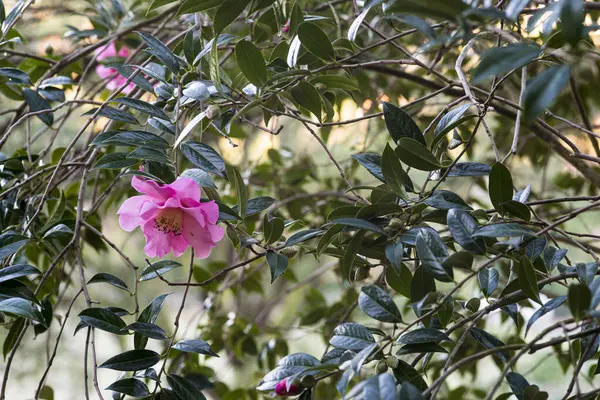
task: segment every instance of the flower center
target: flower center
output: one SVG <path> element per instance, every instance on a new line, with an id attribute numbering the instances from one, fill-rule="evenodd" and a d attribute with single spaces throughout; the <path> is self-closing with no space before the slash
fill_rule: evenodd
<path id="1" fill-rule="evenodd" d="M 154 221 L 154 225 L 156 229 L 164 233 L 171 233 L 177 236 L 182 235 L 182 214 L 181 210 L 172 208 L 168 208 L 161 211 Z"/>

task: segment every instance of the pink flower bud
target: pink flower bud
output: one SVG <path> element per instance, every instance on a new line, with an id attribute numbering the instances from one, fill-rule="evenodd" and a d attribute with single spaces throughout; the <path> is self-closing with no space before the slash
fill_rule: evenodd
<path id="1" fill-rule="evenodd" d="M 289 390 L 287 387 L 287 378 L 282 380 L 278 383 L 277 384 L 275 388 L 275 394 L 279 395 L 280 396 L 295 396 L 300 394 L 303 392 L 303 388 L 302 388 L 298 385 L 296 385 L 292 383 L 289 387 Z"/>
<path id="2" fill-rule="evenodd" d="M 281 31 L 285 33 L 289 32 L 290 28 L 289 21 L 288 21 L 282 26 Z"/>

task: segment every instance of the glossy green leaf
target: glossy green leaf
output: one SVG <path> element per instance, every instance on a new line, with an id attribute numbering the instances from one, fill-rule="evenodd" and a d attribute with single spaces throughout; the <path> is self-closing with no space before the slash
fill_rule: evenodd
<path id="1" fill-rule="evenodd" d="M 297 29 L 298 36 L 303 46 L 311 53 L 317 57 L 326 61 L 335 61 L 335 51 L 328 36 L 319 26 L 312 22 L 302 22 Z"/>
<path id="2" fill-rule="evenodd" d="M 176 261 L 172 260 L 159 260 L 145 267 L 140 274 L 139 281 L 145 281 L 157 278 L 159 275 L 161 276 L 170 271 L 174 269 L 178 268 L 182 266 L 182 264 Z"/>
<path id="3" fill-rule="evenodd" d="M 31 112 L 42 112 L 36 116 L 45 124 L 52 127 L 54 120 L 54 114 L 51 112 L 44 112 L 41 111 L 52 109 L 49 103 L 35 91 L 28 88 L 23 89 L 23 95 L 27 104 L 29 107 Z"/>
<path id="4" fill-rule="evenodd" d="M 142 336 L 158 340 L 164 340 L 168 339 L 166 332 L 160 327 L 152 323 L 140 322 L 135 322 L 122 329 L 124 331 L 131 331 Z"/>
<path id="5" fill-rule="evenodd" d="M 525 111 L 525 116 L 527 120 L 533 120 L 545 111 L 548 107 L 552 105 L 564 87 L 567 85 L 571 71 L 569 65 L 559 65 L 548 68 L 533 78 L 528 81 L 523 104 Z"/>
<path id="6" fill-rule="evenodd" d="M 264 59 L 261 52 L 252 42 L 245 40 L 241 40 L 236 45 L 235 50 L 235 54 L 238 65 L 242 72 L 249 82 L 260 88 L 267 80 L 267 70 Z"/>
<path id="7" fill-rule="evenodd" d="M 402 323 L 402 317 L 398 308 L 389 294 L 379 287 L 375 285 L 369 285 L 361 288 L 361 291 L 358 300 L 359 307 L 367 315 L 376 320 L 384 322 L 397 323 Z"/>
<path id="8" fill-rule="evenodd" d="M 425 146 L 426 144 L 425 140 L 421 131 L 412 118 L 401 108 L 389 102 L 383 102 L 383 110 L 386 126 L 389 133 L 393 140 L 397 142 L 404 137 L 413 139 Z"/>
<path id="9" fill-rule="evenodd" d="M 138 99 L 127 97 L 119 97 L 111 101 L 112 102 L 121 104 L 151 116 L 165 120 L 170 120 L 169 116 L 160 108 L 150 103 Z"/>
<path id="10" fill-rule="evenodd" d="M 248 190 L 237 168 L 230 166 L 226 166 L 226 172 L 228 179 L 232 186 L 232 187 L 236 194 L 238 202 L 238 213 L 243 220 L 248 214 Z"/>
<path id="11" fill-rule="evenodd" d="M 398 145 L 395 151 L 399 158 L 407 165 L 416 169 L 426 171 L 432 171 L 442 168 L 437 158 L 423 145 L 414 139 L 403 137 L 398 141 Z"/>
<path id="12" fill-rule="evenodd" d="M 515 264 L 517 272 L 519 285 L 520 288 L 527 297 L 542 305 L 542 303 L 539 297 L 539 290 L 537 281 L 537 277 L 534 266 L 531 262 L 527 257 L 523 257 L 520 263 Z"/>
<path id="13" fill-rule="evenodd" d="M 160 355 L 154 351 L 148 350 L 130 350 L 110 358 L 97 367 L 121 371 L 137 371 L 152 367 L 160 361 Z"/>
<path id="14" fill-rule="evenodd" d="M 301 81 L 291 90 L 292 98 L 301 106 L 316 116 L 319 121 L 323 120 L 322 119 L 322 114 L 323 106 L 321 96 L 314 86 L 304 81 Z"/>
<path id="15" fill-rule="evenodd" d="M 570 284 L 568 291 L 568 303 L 571 313 L 576 320 L 581 320 L 585 316 L 589 309 L 591 302 L 592 296 L 590 290 L 586 285 L 580 284 Z M 0 301 L 0 306 L 2 303 Z"/>
<path id="16" fill-rule="evenodd" d="M 129 292 L 129 289 L 125 282 L 119 278 L 111 274 L 107 273 L 97 273 L 87 282 L 88 284 L 99 283 L 107 283 L 111 285 Z"/>
<path id="17" fill-rule="evenodd" d="M 289 260 L 285 255 L 272 251 L 268 251 L 266 255 L 266 259 L 270 269 L 271 275 L 271 283 L 273 283 L 280 275 L 284 273 L 288 266 Z"/>
<path id="18" fill-rule="evenodd" d="M 181 68 L 181 60 L 162 42 L 151 34 L 142 32 L 137 32 L 144 42 L 148 45 L 149 49 L 148 52 L 154 56 L 158 59 L 170 70 L 175 74 L 177 74 Z"/>
<path id="19" fill-rule="evenodd" d="M 456 209 L 449 209 L 447 216 L 447 224 L 452 236 L 458 244 L 466 250 L 476 254 L 485 254 L 486 250 L 485 240 L 479 237 L 471 237 L 477 231 L 478 227 L 477 223 L 473 217 L 464 211 Z"/>
<path id="20" fill-rule="evenodd" d="M 497 269 L 493 268 L 482 268 L 478 273 L 478 280 L 480 287 L 487 299 L 490 295 L 494 292 L 498 285 L 499 279 L 499 273 Z"/>
<path id="21" fill-rule="evenodd" d="M 14 297 L 9 299 L 0 300 L 0 312 L 8 313 L 29 319 L 40 323 L 44 326 L 46 323 L 43 316 L 37 307 L 30 302 L 22 298 Z"/>
<path id="22" fill-rule="evenodd" d="M 383 175 L 387 184 L 393 192 L 401 198 L 405 198 L 407 197 L 404 184 L 406 175 L 402 167 L 402 165 L 398 156 L 390 146 L 386 145 L 381 158 L 381 167 Z"/>
<path id="23" fill-rule="evenodd" d="M 242 14 L 246 7 L 250 2 L 250 0 L 223 0 L 221 4 L 217 10 L 213 19 L 213 26 L 215 34 L 219 34 L 232 23 Z"/>
<path id="24" fill-rule="evenodd" d="M 516 43 L 500 47 L 493 47 L 482 54 L 480 62 L 474 70 L 472 74 L 472 80 L 473 84 L 478 84 L 491 77 L 500 77 L 512 70 L 520 68 L 529 63 L 541 55 L 542 49 L 536 44 Z"/>
<path id="25" fill-rule="evenodd" d="M 225 163 L 221 156 L 211 147 L 202 143 L 194 141 L 186 141 L 181 144 L 180 148 L 184 156 L 193 164 L 206 172 L 213 173 L 221 177 L 225 177 Z"/>
<path id="26" fill-rule="evenodd" d="M 373 335 L 362 325 L 355 323 L 344 323 L 339 325 L 334 329 L 333 334 L 329 342 L 332 346 L 343 349 L 355 351 L 359 351 L 375 342 Z"/>
<path id="27" fill-rule="evenodd" d="M 127 324 L 115 313 L 105 308 L 89 308 L 80 312 L 79 315 L 81 322 L 85 325 L 115 334 L 121 335 L 126 334 L 122 330 Z"/>
<path id="28" fill-rule="evenodd" d="M 187 352 L 201 354 L 215 357 L 219 357 L 218 355 L 211 347 L 208 343 L 199 339 L 194 340 L 183 340 L 178 342 L 172 346 L 172 348 L 183 352 Z"/>
<path id="29" fill-rule="evenodd" d="M 117 381 L 110 385 L 106 389 L 114 392 L 130 396 L 136 398 L 143 398 L 149 396 L 150 394 L 149 390 L 145 383 L 137 379 L 131 378 L 126 378 Z"/>
<path id="30" fill-rule="evenodd" d="M 41 271 L 34 267 L 30 265 L 26 264 L 19 264 L 15 265 L 11 265 L 4 268 L 0 269 L 0 282 L 3 282 L 11 280 L 20 278 L 31 275 L 41 275 Z"/>

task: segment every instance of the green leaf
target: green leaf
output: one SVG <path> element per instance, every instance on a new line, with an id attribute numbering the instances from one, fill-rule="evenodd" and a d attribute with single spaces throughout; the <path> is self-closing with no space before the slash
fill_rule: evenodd
<path id="1" fill-rule="evenodd" d="M 419 343 L 415 344 L 411 344 L 405 345 L 399 349 L 396 353 L 396 355 L 403 355 L 419 353 L 449 353 L 446 349 L 438 344 L 434 343 Z"/>
<path id="2" fill-rule="evenodd" d="M 530 237 L 535 235 L 535 233 L 528 229 L 518 224 L 514 223 L 500 223 L 496 224 L 492 224 L 484 226 L 477 230 L 472 236 L 489 237 L 518 237 L 523 236 Z"/>
<path id="3" fill-rule="evenodd" d="M 497 210 L 501 212 L 503 211 L 502 204 L 512 200 L 513 194 L 513 183 L 510 171 L 500 162 L 497 162 L 493 164 L 490 174 L 489 183 L 489 194 L 492 203 Z"/>
<path id="4" fill-rule="evenodd" d="M 107 131 L 95 137 L 91 144 L 94 146 L 101 146 L 116 145 L 137 147 L 160 148 L 168 148 L 169 144 L 166 140 L 159 136 L 149 132 L 141 131 Z"/>
<path id="5" fill-rule="evenodd" d="M 134 166 L 139 163 L 139 160 L 131 158 L 126 157 L 131 153 L 118 152 L 106 154 L 101 158 L 94 164 L 94 169 L 121 169 L 130 167 Z"/>
<path id="6" fill-rule="evenodd" d="M 499 279 L 499 273 L 497 269 L 493 268 L 482 268 L 478 273 L 478 279 L 480 287 L 487 299 L 490 295 L 494 292 L 498 285 Z"/>
<path id="7" fill-rule="evenodd" d="M 107 283 L 111 285 L 129 292 L 129 289 L 125 282 L 119 278 L 111 274 L 107 273 L 96 273 L 87 283 L 88 285 L 94 283 Z"/>
<path id="8" fill-rule="evenodd" d="M 400 392 L 400 397 L 401 399 L 410 400 L 425 400 L 425 397 L 421 394 L 421 390 L 420 390 L 409 382 L 404 382 L 401 387 Z"/>
<path id="9" fill-rule="evenodd" d="M 139 121 L 130 114 L 124 111 L 114 108 L 107 106 L 100 108 L 95 108 L 91 109 L 83 114 L 82 116 L 94 115 L 98 111 L 98 116 L 105 117 L 113 120 L 122 122 L 130 124 L 138 124 L 139 126 Z"/>
<path id="10" fill-rule="evenodd" d="M 7 257 L 17 252 L 30 241 L 23 236 L 10 231 L 0 234 L 0 261 L 4 260 Z"/>
<path id="11" fill-rule="evenodd" d="M 161 276 L 170 271 L 174 269 L 178 268 L 182 266 L 182 264 L 176 261 L 172 260 L 159 260 L 149 265 L 143 269 L 139 277 L 139 281 L 145 281 L 157 278 L 159 275 Z"/>
<path id="12" fill-rule="evenodd" d="M 80 312 L 79 316 L 82 323 L 86 326 L 92 327 L 115 334 L 122 335 L 127 334 L 121 330 L 127 325 L 116 313 L 104 308 L 89 308 Z"/>
<path id="13" fill-rule="evenodd" d="M 512 70 L 520 68 L 526 65 L 541 55 L 542 49 L 536 44 L 515 43 L 501 47 L 493 47 L 482 54 L 480 62 L 473 71 L 472 76 L 472 80 L 473 84 L 478 84 L 491 77 L 500 77 Z"/>
<path id="14" fill-rule="evenodd" d="M 371 377 L 365 381 L 359 383 L 351 389 L 344 398 L 359 398 L 373 400 L 395 400 L 398 398 L 396 392 L 396 383 L 392 375 L 388 373 L 377 375 Z"/>
<path id="15" fill-rule="evenodd" d="M 422 230 L 417 234 L 416 245 L 417 255 L 424 269 L 436 279 L 445 282 L 451 282 L 453 278 L 453 274 L 452 269 L 446 269 L 442 264 L 443 259 L 447 257 L 448 255 L 447 249 L 437 234 L 429 230 Z"/>
<path id="16" fill-rule="evenodd" d="M 131 378 L 126 378 L 117 381 L 112 384 L 105 389 L 108 390 L 126 395 L 137 398 L 143 398 L 149 396 L 150 394 L 149 390 L 145 383 L 137 379 Z"/>
<path id="17" fill-rule="evenodd" d="M 401 273 L 402 262 L 403 256 L 403 245 L 401 241 L 397 241 L 386 245 L 385 252 L 386 258 L 388 259 L 398 275 Z"/>
<path id="18" fill-rule="evenodd" d="M 265 214 L 263 222 L 263 232 L 264 240 L 266 244 L 271 244 L 275 242 L 280 238 L 283 233 L 284 229 L 284 219 L 277 217 L 270 219 L 268 215 Z"/>
<path id="19" fill-rule="evenodd" d="M 131 331 L 142 336 L 158 340 L 164 340 L 168 339 L 166 332 L 160 327 L 152 323 L 139 322 L 135 322 L 122 329 L 124 332 Z"/>
<path id="20" fill-rule="evenodd" d="M 277 201 L 271 197 L 267 196 L 260 196 L 255 198 L 249 199 L 247 203 L 247 217 L 261 212 L 267 209 Z M 237 213 L 239 209 L 239 205 L 235 206 L 231 209 Z"/>
<path id="21" fill-rule="evenodd" d="M 368 329 L 361 325 L 356 323 L 344 323 L 339 325 L 334 329 L 333 334 L 329 342 L 332 346 L 346 350 L 359 351 L 375 342 L 374 337 Z"/>
<path id="22" fill-rule="evenodd" d="M 473 327 L 470 331 L 471 336 L 478 342 L 488 349 L 494 349 L 498 347 L 503 347 L 506 345 L 504 343 L 492 335 L 485 331 L 479 328 Z M 500 351 L 498 352 L 494 352 L 493 355 L 502 361 L 507 363 L 510 358 L 510 353 L 507 351 Z"/>
<path id="23" fill-rule="evenodd" d="M 187 85 L 182 91 L 183 95 L 194 99 L 200 101 L 206 100 L 210 98 L 210 93 L 208 88 L 206 84 L 202 82 L 198 81 L 193 81 Z"/>
<path id="24" fill-rule="evenodd" d="M 175 74 L 177 74 L 181 68 L 181 61 L 168 47 L 155 37 L 148 33 L 137 32 L 141 37 L 143 41 L 147 44 L 150 49 L 147 51 L 161 61 L 165 66 Z"/>
<path id="25" fill-rule="evenodd" d="M 477 223 L 473 217 L 463 210 L 455 209 L 449 209 L 447 216 L 447 225 L 454 240 L 466 250 L 475 254 L 481 255 L 486 253 L 486 247 L 484 239 L 479 237 L 473 238 L 472 235 L 477 231 L 478 227 Z"/>
<path id="26" fill-rule="evenodd" d="M 244 75 L 248 80 L 251 83 L 260 88 L 267 80 L 267 70 L 264 58 L 261 52 L 252 42 L 245 40 L 240 40 L 235 47 L 235 54 L 238 65 Z"/>
<path id="27" fill-rule="evenodd" d="M 12 324 L 8 332 L 4 338 L 3 347 L 3 355 L 5 359 L 7 355 L 14 347 L 18 338 L 20 335 L 25 325 L 25 318 L 17 318 Z"/>
<path id="28" fill-rule="evenodd" d="M 515 372 L 510 372 L 506 374 L 506 379 L 510 386 L 513 393 L 518 400 L 525 400 L 524 397 L 525 389 L 529 386 L 529 382 L 521 375 Z"/>
<path id="29" fill-rule="evenodd" d="M 207 187 L 211 188 L 216 189 L 216 185 L 208 174 L 208 173 L 201 169 L 191 168 L 193 169 L 188 169 L 182 172 L 180 176 L 192 179 L 201 187 Z"/>
<path id="30" fill-rule="evenodd" d="M 438 343 L 444 341 L 452 341 L 449 336 L 442 332 L 436 329 L 430 328 L 421 328 L 409 332 L 400 337 L 397 341 L 397 343 L 408 344 Z"/>
<path id="31" fill-rule="evenodd" d="M 585 19 L 584 0 L 562 0 L 560 3 L 560 13 L 562 33 L 566 41 L 572 46 L 576 46 L 580 40 L 584 39 L 587 35 L 585 31 L 584 21 Z"/>
<path id="32" fill-rule="evenodd" d="M 364 167 L 375 177 L 381 181 L 385 182 L 381 167 L 381 161 L 382 157 L 380 155 L 373 153 L 361 153 L 352 155 L 352 158 L 358 162 Z"/>
<path id="33" fill-rule="evenodd" d="M 354 42 L 356 38 L 359 29 L 363 21 L 367 15 L 371 7 L 372 6 L 367 6 L 354 20 L 350 26 L 349 28 L 347 37 L 349 41 Z"/>
<path id="34" fill-rule="evenodd" d="M 362 219 L 354 218 L 340 218 L 330 222 L 330 224 L 338 224 L 355 228 L 360 229 L 364 229 L 376 233 L 383 235 L 387 235 L 384 230 L 371 222 Z"/>
<path id="35" fill-rule="evenodd" d="M 386 282 L 390 287 L 403 296 L 410 299 L 411 297 L 411 290 L 412 274 L 409 268 L 406 265 L 402 264 L 400 266 L 400 270 L 398 271 L 394 268 L 386 268 Z"/>
<path id="36" fill-rule="evenodd" d="M 473 105 L 471 103 L 467 103 L 451 110 L 441 118 L 435 129 L 434 134 L 434 138 L 430 146 L 431 149 L 436 149 L 437 144 L 444 138 L 446 134 L 464 122 L 468 120 L 476 117 L 476 114 L 467 115 L 463 117 L 464 113 Z"/>
<path id="37" fill-rule="evenodd" d="M 29 107 L 31 112 L 38 112 L 51 109 L 51 107 L 49 103 L 35 91 L 28 88 L 23 89 L 23 95 L 27 104 Z M 45 125 L 52 126 L 54 119 L 54 114 L 51 112 L 45 112 L 37 115 L 37 116 Z"/>
<path id="38" fill-rule="evenodd" d="M 231 166 L 227 166 L 226 169 L 227 176 L 230 183 L 237 196 L 239 214 L 242 219 L 246 218 L 248 211 L 248 191 L 246 186 L 239 172 L 236 168 Z"/>
<path id="39" fill-rule="evenodd" d="M 515 264 L 517 267 L 518 265 L 517 272 L 519 287 L 527 297 L 542 305 L 542 303 L 539 297 L 539 291 L 535 269 L 529 258 L 523 257 L 520 263 Z"/>
<path id="40" fill-rule="evenodd" d="M 354 262 L 360 249 L 363 240 L 366 232 L 363 230 L 358 230 L 354 235 L 347 246 L 343 254 L 342 259 L 340 264 L 341 268 L 341 273 L 342 277 L 346 278 L 349 282 L 353 281 Z"/>
<path id="41" fill-rule="evenodd" d="M 16 68 L 6 67 L 2 67 L 0 70 L 0 77 L 8 78 L 8 83 L 19 84 L 30 85 L 31 83 L 29 76 L 26 72 Z"/>
<path id="42" fill-rule="evenodd" d="M 172 164 L 171 159 L 167 156 L 163 150 L 157 150 L 150 148 L 139 147 L 134 149 L 131 153 L 127 154 L 126 159 L 131 159 L 147 161 L 153 161 L 158 163 L 167 164 Z"/>
<path id="43" fill-rule="evenodd" d="M 3 312 L 19 316 L 38 322 L 43 325 L 46 326 L 45 320 L 38 308 L 34 306 L 31 302 L 22 298 L 14 297 L 9 299 L 0 300 L 0 312 Z"/>
<path id="44" fill-rule="evenodd" d="M 220 33 L 232 23 L 236 20 L 239 15 L 244 11 L 246 7 L 250 2 L 250 0 L 224 0 L 221 5 L 217 10 L 213 20 L 214 21 L 213 26 L 215 35 Z"/>
<path id="45" fill-rule="evenodd" d="M 293 99 L 301 106 L 316 116 L 319 121 L 322 121 L 322 112 L 323 104 L 322 106 L 321 96 L 314 86 L 307 82 L 301 80 L 296 86 L 291 89 L 291 94 Z"/>
<path id="46" fill-rule="evenodd" d="M 206 400 L 206 397 L 188 380 L 180 376 L 168 374 L 167 377 L 167 381 L 175 393 L 179 400 Z"/>
<path id="47" fill-rule="evenodd" d="M 418 388 L 418 390 L 423 390 L 427 389 L 427 384 L 418 372 L 409 364 L 403 360 L 399 360 L 398 366 L 393 369 L 393 373 L 398 383 L 405 384 L 408 382 Z"/>
<path id="48" fill-rule="evenodd" d="M 3 282 L 31 275 L 41 275 L 41 271 L 34 267 L 30 265 L 26 264 L 19 264 L 17 265 L 13 265 L 0 269 L 0 282 Z"/>
<path id="49" fill-rule="evenodd" d="M 271 284 L 282 274 L 284 273 L 288 266 L 288 257 L 282 254 L 276 253 L 278 252 L 268 251 L 266 255 L 266 261 L 269 266 L 271 274 Z"/>
<path id="50" fill-rule="evenodd" d="M 525 221 L 529 222 L 531 217 L 531 213 L 527 205 L 517 201 L 513 200 L 509 200 L 501 205 L 502 209 L 507 213 Z"/>
<path id="51" fill-rule="evenodd" d="M 326 86 L 330 89 L 339 89 L 346 90 L 350 91 L 359 90 L 357 83 L 352 79 L 348 78 L 344 76 L 332 75 L 323 75 L 312 79 L 310 79 L 310 83 L 314 85 L 318 84 L 322 84 Z"/>
<path id="52" fill-rule="evenodd" d="M 343 229 L 343 225 L 331 225 L 327 230 L 320 238 L 316 250 L 316 256 L 319 257 L 325 252 L 328 246 L 332 243 L 335 238 Z"/>
<path id="53" fill-rule="evenodd" d="M 552 105 L 564 87 L 567 85 L 571 71 L 569 65 L 561 65 L 548 68 L 527 82 L 527 86 L 523 103 L 525 111 L 525 118 L 530 121 L 534 119 L 544 112 L 548 107 Z"/>
<path id="54" fill-rule="evenodd" d="M 398 141 L 398 145 L 395 151 L 401 161 L 402 161 L 407 165 L 416 169 L 426 171 L 433 171 L 441 168 L 441 165 L 438 160 L 428 148 L 414 139 L 403 137 Z"/>
<path id="55" fill-rule="evenodd" d="M 286 247 L 292 246 L 303 242 L 318 236 L 324 232 L 320 229 L 307 229 L 309 230 L 304 230 L 296 233 L 287 239 L 285 246 Z"/>
<path id="56" fill-rule="evenodd" d="M 335 51 L 328 36 L 319 26 L 312 22 L 303 22 L 298 25 L 297 31 L 301 44 L 311 53 L 322 60 L 329 61 L 335 61 Z"/>
<path id="57" fill-rule="evenodd" d="M 187 352 L 201 354 L 210 356 L 219 357 L 219 356 L 211 347 L 208 343 L 202 340 L 197 339 L 195 340 L 183 340 L 178 342 L 172 346 L 172 348 L 183 352 Z"/>
<path id="58" fill-rule="evenodd" d="M 177 16 L 186 14 L 190 14 L 211 9 L 216 7 L 222 4 L 223 0 L 184 0 L 177 12 Z"/>
<path id="59" fill-rule="evenodd" d="M 394 141 L 398 142 L 401 138 L 405 137 L 413 139 L 425 146 L 426 144 L 425 140 L 421 131 L 412 118 L 404 111 L 400 108 L 388 102 L 383 102 L 383 109 L 384 117 L 387 129 Z"/>
<path id="60" fill-rule="evenodd" d="M 567 296 L 560 296 L 551 300 L 546 303 L 535 312 L 530 318 L 527 324 L 525 332 L 525 336 L 526 336 L 531 326 L 540 318 L 546 314 L 554 310 L 559 307 L 567 301 Z"/>
<path id="61" fill-rule="evenodd" d="M 477 176 L 484 176 L 488 175 L 491 171 L 491 167 L 486 164 L 475 162 L 463 162 L 461 163 L 456 163 L 450 170 L 447 175 L 449 177 L 454 177 Z"/>
<path id="62" fill-rule="evenodd" d="M 128 97 L 120 97 L 110 101 L 113 102 L 118 103 L 134 109 L 141 112 L 154 117 L 169 121 L 170 119 L 168 115 L 160 108 L 154 105 L 149 103 L 142 100 L 137 99 Z"/>
<path id="63" fill-rule="evenodd" d="M 415 15 L 419 15 L 430 18 L 453 19 L 469 8 L 469 6 L 461 0 L 426 1 L 416 0 L 403 0 L 401 1 L 396 1 L 386 9 L 386 13 L 390 14 L 397 13 Z"/>
<path id="64" fill-rule="evenodd" d="M 398 308 L 389 294 L 379 287 L 374 285 L 369 285 L 361 288 L 361 292 L 358 299 L 359 306 L 363 312 L 372 318 L 379 321 L 393 323 L 402 323 L 402 317 Z"/>
<path id="65" fill-rule="evenodd" d="M 579 321 L 584 318 L 589 309 L 591 302 L 591 294 L 590 290 L 586 285 L 580 284 L 570 284 L 568 292 L 568 302 L 571 313 L 575 319 Z M 0 306 L 2 303 L 0 301 Z"/>
<path id="66" fill-rule="evenodd" d="M 225 178 L 225 162 L 219 154 L 211 147 L 202 143 L 194 141 L 186 141 L 181 144 L 180 148 L 184 156 L 194 165 L 207 172 L 213 173 L 221 177 Z"/>
<path id="67" fill-rule="evenodd" d="M 389 145 L 386 145 L 381 158 L 381 168 L 385 181 L 392 191 L 401 198 L 407 198 L 404 186 L 406 176 L 399 158 Z"/>
<path id="68" fill-rule="evenodd" d="M 160 361 L 160 355 L 154 351 L 148 350 L 130 350 L 110 358 L 97 367 L 100 368 L 104 368 L 121 371 L 137 371 L 152 367 L 153 366 Z"/>

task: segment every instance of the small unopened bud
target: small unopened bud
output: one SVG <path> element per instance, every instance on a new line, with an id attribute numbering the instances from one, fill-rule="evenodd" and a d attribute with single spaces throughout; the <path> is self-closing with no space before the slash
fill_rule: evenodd
<path id="1" fill-rule="evenodd" d="M 311 388 L 315 386 L 316 382 L 316 380 L 314 376 L 312 375 L 305 375 L 300 379 L 300 383 L 303 388 Z"/>
<path id="2" fill-rule="evenodd" d="M 288 257 L 289 258 L 293 258 L 298 252 L 298 250 L 296 246 L 289 246 L 291 247 L 287 247 L 280 250 L 280 253 Z"/>
<path id="3" fill-rule="evenodd" d="M 399 218 L 394 217 L 394 218 L 391 219 L 388 224 L 388 227 L 392 229 L 401 229 L 404 224 L 404 222 Z"/>
<path id="4" fill-rule="evenodd" d="M 376 366 L 376 370 L 378 374 L 382 374 L 388 371 L 388 366 L 385 361 L 386 360 L 382 360 L 378 362 Z"/>
<path id="5" fill-rule="evenodd" d="M 360 281 L 364 280 L 368 278 L 370 274 L 370 268 L 366 266 L 361 266 L 355 271 L 354 280 L 356 281 Z"/>
<path id="6" fill-rule="evenodd" d="M 221 114 L 220 108 L 218 106 L 214 105 L 211 105 L 207 107 L 205 113 L 208 119 L 212 120 L 219 117 Z"/>
<path id="7" fill-rule="evenodd" d="M 388 366 L 393 369 L 397 368 L 399 364 L 399 361 L 397 357 L 393 356 L 390 356 L 386 357 L 385 361 Z"/>
<path id="8" fill-rule="evenodd" d="M 284 34 L 285 33 L 289 32 L 290 28 L 290 22 L 289 20 L 282 26 L 281 30 Z"/>
<path id="9" fill-rule="evenodd" d="M 274 391 L 276 395 L 283 396 L 295 396 L 302 393 L 303 389 L 298 385 L 294 382 L 291 383 L 288 389 L 287 378 L 277 383 Z"/>
<path id="10" fill-rule="evenodd" d="M 44 51 L 45 51 L 45 54 L 49 56 L 53 55 L 54 51 L 54 50 L 51 44 L 47 44 Z"/>

